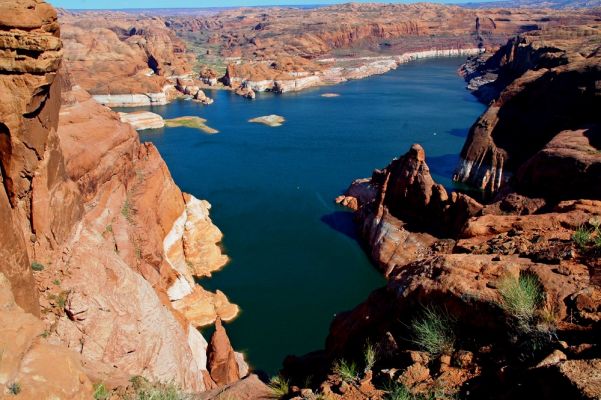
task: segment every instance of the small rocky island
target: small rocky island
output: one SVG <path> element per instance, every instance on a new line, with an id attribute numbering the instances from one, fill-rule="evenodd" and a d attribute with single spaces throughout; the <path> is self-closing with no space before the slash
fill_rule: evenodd
<path id="1" fill-rule="evenodd" d="M 257 117 L 249 120 L 249 122 L 254 123 L 258 123 L 266 125 L 272 127 L 277 127 L 282 126 L 285 121 L 284 117 L 273 114 L 267 116 Z"/>

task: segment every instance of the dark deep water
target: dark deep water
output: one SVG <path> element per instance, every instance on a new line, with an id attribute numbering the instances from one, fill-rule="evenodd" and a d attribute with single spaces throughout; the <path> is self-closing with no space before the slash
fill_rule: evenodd
<path id="1" fill-rule="evenodd" d="M 274 374 L 287 354 L 303 354 L 323 347 L 334 313 L 354 307 L 384 282 L 358 243 L 350 213 L 332 202 L 354 179 L 369 176 L 373 169 L 386 166 L 391 159 L 404 153 L 412 143 L 419 142 L 426 148 L 427 160 L 436 180 L 448 186 L 468 129 L 484 108 L 465 88 L 465 84 L 455 72 L 464 59 L 453 58 L 417 61 L 384 75 L 284 96 L 261 94 L 253 102 L 224 91 L 207 92 L 216 102 L 208 107 L 189 101 L 179 101 L 166 106 L 148 108 L 168 118 L 195 114 L 207 119 L 207 124 L 221 132 L 212 136 L 190 128 L 172 128 L 141 132 L 141 140 L 155 143 L 181 190 L 213 203 L 212 219 L 225 234 L 224 247 L 232 261 L 223 270 L 200 282 L 207 289 L 224 291 L 242 310 L 240 317 L 226 326 L 235 349 L 245 352 L 251 366 Z M 246 122 L 250 118 L 276 113 L 287 119 L 282 127 L 274 128 Z M 319 96 L 328 92 L 338 93 L 341 97 L 327 98 Z"/>

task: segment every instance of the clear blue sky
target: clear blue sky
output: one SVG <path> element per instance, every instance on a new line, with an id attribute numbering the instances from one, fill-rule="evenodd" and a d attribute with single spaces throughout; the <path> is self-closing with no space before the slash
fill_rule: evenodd
<path id="1" fill-rule="evenodd" d="M 47 0 L 56 7 L 76 9 L 100 9 L 135 8 L 191 8 L 214 7 L 246 6 L 263 5 L 303 5 L 345 3 L 350 0 L 251 0 L 156 0 L 152 1 L 144 0 Z M 386 1 L 370 0 L 355 0 L 355 2 L 407 3 L 414 1 L 398 1 L 390 0 Z M 477 0 L 452 0 L 448 1 L 434 0 L 428 0 L 431 2 L 452 2 L 454 3 L 472 1 L 479 1 Z"/>

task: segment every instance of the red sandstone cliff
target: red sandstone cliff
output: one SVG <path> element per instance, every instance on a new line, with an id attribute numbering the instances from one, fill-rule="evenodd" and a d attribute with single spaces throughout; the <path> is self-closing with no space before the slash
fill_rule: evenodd
<path id="1" fill-rule="evenodd" d="M 386 394 L 374 386 L 381 379 L 403 386 L 416 395 L 467 394 L 476 398 L 598 398 L 601 394 L 598 367 L 601 363 L 599 348 L 601 309 L 601 231 L 600 154 L 598 86 L 601 61 L 598 56 L 599 36 L 595 29 L 580 27 L 534 33 L 510 42 L 494 56 L 508 65 L 506 87 L 472 130 L 463 152 L 479 148 L 477 144 L 505 145 L 512 164 L 516 174 L 493 199 L 482 204 L 462 193 L 450 193 L 431 178 L 424 150 L 418 144 L 383 169 L 375 171 L 370 179 L 357 180 L 337 202 L 355 209 L 361 235 L 372 258 L 388 277 L 388 284 L 351 311 L 337 315 L 331 327 L 325 354 L 301 359 L 290 359 L 287 367 L 293 379 L 305 375 L 316 365 L 321 366 L 321 389 L 336 398 L 377 398 Z M 344 377 L 326 365 L 339 358 L 361 360 L 367 342 L 377 350 L 376 366 L 359 381 L 341 383 Z M 431 321 L 428 332 L 445 329 L 452 342 L 442 353 L 428 353 L 413 329 L 426 310 L 436 313 L 444 328 Z M 538 295 L 529 315 L 525 317 L 508 308 L 507 282 L 524 282 L 519 279 L 531 279 Z M 556 38 L 543 44 L 527 38 Z M 576 32 L 589 32 L 558 40 Z M 508 122 L 490 116 L 507 116 Z"/>
<path id="2" fill-rule="evenodd" d="M 559 163 L 563 159 L 561 147 L 569 147 L 571 141 L 576 141 L 578 136 L 585 136 L 584 142 L 596 142 L 599 132 L 600 89 L 597 82 L 601 79 L 601 53 L 599 45 L 601 34 L 598 26 L 580 26 L 528 33 L 511 40 L 492 57 L 484 68 L 497 70 L 499 74 L 497 81 L 487 84 L 500 93 L 488 109 L 472 127 L 461 154 L 462 162 L 454 176 L 457 181 L 469 183 L 489 192 L 496 192 L 517 173 L 517 185 L 535 195 L 562 198 L 592 197 L 597 198 L 601 195 L 599 185 L 587 184 L 582 179 L 593 182 L 600 177 L 594 156 L 588 157 L 585 150 L 577 159 L 578 165 L 541 173 L 542 166 L 535 172 L 530 161 L 529 166 L 523 165 L 533 157 L 541 158 L 552 151 Z M 572 186 L 568 182 L 578 179 L 578 184 Z"/>
<path id="3" fill-rule="evenodd" d="M 70 85 L 68 73 L 59 70 L 63 51 L 55 11 L 47 4 L 36 0 L 0 1 L 0 162 L 1 168 L 0 211 L 0 253 L 3 260 L 0 266 L 0 347 L 2 351 L 0 382 L 3 391 L 15 391 L 18 386 L 27 397 L 90 398 L 91 382 L 111 386 L 127 385 L 131 376 L 140 375 L 152 382 L 171 382 L 186 391 L 201 391 L 215 386 L 207 365 L 207 343 L 195 327 L 212 323 L 217 318 L 232 319 L 238 311 L 221 292 L 210 293 L 194 283 L 193 276 L 206 276 L 226 262 L 218 246 L 222 235 L 209 219 L 209 204 L 179 191 L 154 145 L 141 143 L 131 126 L 120 122 L 118 115 L 95 102 L 84 90 Z M 248 370 L 238 354 L 238 369 L 229 371 L 230 379 L 241 377 Z M 219 351 L 234 354 L 227 341 Z"/>

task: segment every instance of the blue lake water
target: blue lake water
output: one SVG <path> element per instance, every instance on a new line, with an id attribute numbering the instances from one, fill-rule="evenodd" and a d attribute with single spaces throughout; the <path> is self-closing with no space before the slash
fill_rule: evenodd
<path id="1" fill-rule="evenodd" d="M 372 169 L 386 166 L 392 158 L 404 154 L 412 143 L 419 142 L 426 148 L 427 160 L 436 180 L 450 186 L 450 178 L 469 127 L 485 107 L 469 94 L 456 72 L 463 60 L 459 58 L 414 61 L 386 74 L 336 86 L 283 95 L 261 94 L 253 102 L 224 91 L 207 91 L 216 103 L 207 107 L 188 101 L 179 101 L 166 106 L 147 108 L 167 118 L 191 115 L 201 116 L 220 133 L 211 136 L 190 128 L 169 128 L 142 132 L 141 139 L 156 144 L 180 189 L 212 203 L 212 219 L 225 234 L 223 246 L 232 260 L 223 270 L 200 282 L 206 289 L 223 291 L 243 310 L 238 318 L 226 326 L 234 347 L 245 352 L 252 367 L 274 374 L 287 354 L 300 355 L 323 347 L 331 319 L 337 312 L 351 308 L 366 298 L 372 290 L 384 284 L 384 280 L 371 264 L 355 237 L 351 214 L 334 204 L 333 200 L 356 178 L 371 176 Z M 251 118 L 277 113 L 287 119 L 283 126 L 275 128 L 247 122 Z M 323 98 L 321 93 L 335 92 L 341 97 Z"/>

